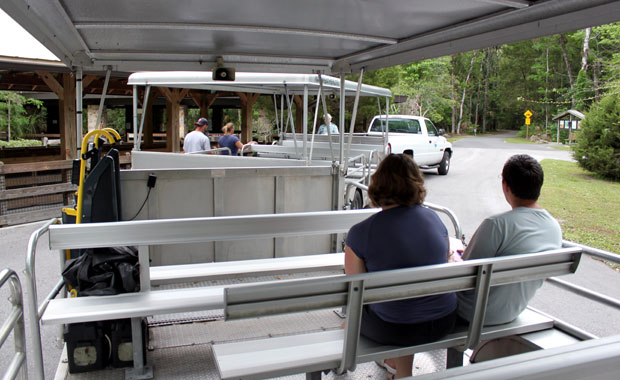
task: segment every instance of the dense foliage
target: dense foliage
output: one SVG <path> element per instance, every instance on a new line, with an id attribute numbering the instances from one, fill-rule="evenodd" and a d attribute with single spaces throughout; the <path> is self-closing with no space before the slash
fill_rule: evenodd
<path id="1" fill-rule="evenodd" d="M 21 138 L 29 134 L 39 133 L 40 131 L 45 129 L 46 116 L 46 112 L 42 101 L 25 97 L 18 93 L 10 91 L 0 91 L 0 131 L 6 134 L 6 139 L 10 135 L 11 138 Z"/>
<path id="2" fill-rule="evenodd" d="M 585 168 L 606 178 L 620 180 L 620 98 L 616 95 L 611 95 L 604 98 L 597 104 L 592 107 L 582 123 L 582 129 L 574 155 L 578 162 Z"/>
<path id="3" fill-rule="evenodd" d="M 14 148 L 33 147 L 42 146 L 42 142 L 40 140 L 22 139 L 15 139 L 17 140 L 12 140 L 8 142 L 0 140 L 0 148 Z"/>
<path id="4" fill-rule="evenodd" d="M 524 124 L 524 112 L 529 109 L 533 114 L 530 133 L 549 135 L 548 139 L 555 139 L 556 123 L 551 120 L 554 116 L 569 109 L 575 109 L 584 113 L 605 94 L 619 91 L 620 61 L 620 24 L 616 23 L 560 35 L 556 35 L 495 47 L 378 70 L 364 75 L 365 83 L 391 88 L 394 95 L 407 95 L 407 102 L 393 105 L 392 112 L 426 115 L 441 127 L 453 133 L 485 132 L 500 129 L 520 129 Z M 367 109 L 363 108 L 358 119 L 367 119 L 365 112 L 376 113 L 376 101 Z"/>

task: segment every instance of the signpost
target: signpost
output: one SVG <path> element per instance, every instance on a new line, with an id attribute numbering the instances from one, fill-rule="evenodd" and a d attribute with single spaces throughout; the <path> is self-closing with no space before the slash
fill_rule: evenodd
<path id="1" fill-rule="evenodd" d="M 533 114 L 530 110 L 526 110 L 526 111 L 524 114 L 525 118 L 526 116 L 525 123 L 527 127 L 526 128 L 526 139 L 530 138 L 529 137 L 529 126 L 531 123 L 531 117 Z"/>

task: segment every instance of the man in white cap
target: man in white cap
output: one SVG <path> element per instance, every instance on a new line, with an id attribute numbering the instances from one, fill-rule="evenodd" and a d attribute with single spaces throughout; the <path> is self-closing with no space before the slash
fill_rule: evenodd
<path id="1" fill-rule="evenodd" d="M 184 139 L 183 149 L 185 153 L 190 153 L 204 151 L 210 149 L 210 140 L 204 133 L 210 124 L 206 118 L 200 118 L 193 124 L 196 126 L 195 130 L 186 135 Z"/>
<path id="2" fill-rule="evenodd" d="M 331 114 L 326 114 L 325 117 L 326 121 L 329 125 L 330 130 L 330 134 L 339 134 L 338 128 L 335 124 L 331 122 L 332 118 Z M 327 126 L 323 123 L 319 128 L 317 133 L 321 135 L 327 135 L 328 133 Z"/>

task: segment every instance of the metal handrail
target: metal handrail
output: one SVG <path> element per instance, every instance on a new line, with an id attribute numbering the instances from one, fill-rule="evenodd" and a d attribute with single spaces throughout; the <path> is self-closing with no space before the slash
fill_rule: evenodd
<path id="1" fill-rule="evenodd" d="M 568 282 L 566 281 L 554 278 L 550 278 L 546 281 L 553 285 L 604 305 L 620 310 L 620 300 L 611 297 Z M 603 260 L 617 264 L 620 264 L 620 256 L 616 254 L 596 248 L 565 240 L 563 240 L 562 245 L 564 247 L 577 247 L 582 249 L 583 253 Z"/>
<path id="2" fill-rule="evenodd" d="M 208 154 L 213 152 L 228 151 L 228 154 L 231 155 L 231 149 L 227 147 L 223 147 L 219 148 L 215 148 L 199 151 L 186 153 L 189 154 L 194 154 L 192 155 L 201 154 Z"/>
<path id="3" fill-rule="evenodd" d="M 29 240 L 24 274 L 26 278 L 25 282 L 27 293 L 25 305 L 30 317 L 28 321 L 27 328 L 33 355 L 34 379 L 43 380 L 44 376 L 43 356 L 42 352 L 41 335 L 39 321 L 49 302 L 62 288 L 59 283 L 45 300 L 41 308 L 38 308 L 35 267 L 36 249 L 40 237 L 49 231 L 49 226 L 60 222 L 60 218 L 54 218 L 45 223 L 42 227 L 33 232 Z"/>
<path id="4" fill-rule="evenodd" d="M 447 215 L 451 221 L 454 227 L 455 233 L 456 238 L 464 242 L 465 238 L 460 224 L 456 216 L 452 210 L 442 206 L 431 203 L 425 202 L 424 201 L 423 206 L 427 207 L 433 210 Z"/>
<path id="5" fill-rule="evenodd" d="M 578 247 L 582 248 L 584 252 L 591 256 L 599 258 L 603 260 L 617 264 L 620 264 L 620 256 L 616 254 L 600 249 L 573 242 L 571 241 L 563 240 L 561 244 L 565 247 Z"/>
<path id="6" fill-rule="evenodd" d="M 27 360 L 25 334 L 22 290 L 19 278 L 13 270 L 7 268 L 0 271 L 0 289 L 7 281 L 10 283 L 11 293 L 10 301 L 12 305 L 11 312 L 0 328 L 0 347 L 2 347 L 10 334 L 14 332 L 14 339 L 15 353 L 8 368 L 3 376 L 3 380 L 12 380 L 18 378 L 25 380 L 27 379 L 27 366 L 25 365 Z"/>

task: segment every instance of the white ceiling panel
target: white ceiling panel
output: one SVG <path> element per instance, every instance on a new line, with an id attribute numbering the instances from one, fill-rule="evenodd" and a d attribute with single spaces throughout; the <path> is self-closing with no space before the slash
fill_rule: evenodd
<path id="1" fill-rule="evenodd" d="M 319 71 L 327 73 L 368 70 L 552 34 L 570 31 L 620 20 L 620 0 L 308 0 L 304 1 L 294 0 L 107 0 L 103 1 L 69 0 L 2 0 L 0 7 L 12 17 L 68 66 L 81 66 L 88 70 L 101 70 L 110 65 L 115 71 L 164 70 L 212 70 L 218 56 L 222 57 L 225 65 L 244 71 L 312 73 Z"/>

